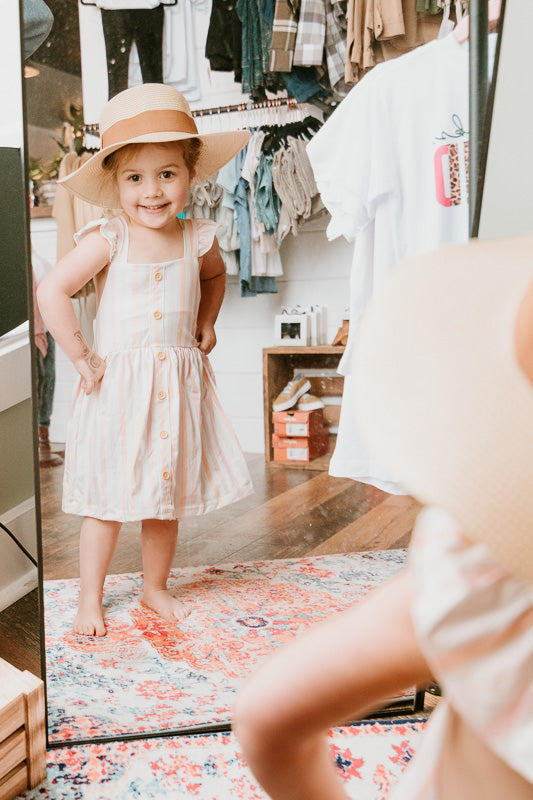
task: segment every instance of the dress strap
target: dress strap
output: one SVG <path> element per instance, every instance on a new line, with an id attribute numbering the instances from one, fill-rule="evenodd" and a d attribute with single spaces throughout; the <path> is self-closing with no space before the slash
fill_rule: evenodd
<path id="1" fill-rule="evenodd" d="M 192 258 L 193 254 L 197 251 L 196 234 L 195 228 L 191 220 L 180 220 L 183 234 L 184 254 L 184 258 Z"/>

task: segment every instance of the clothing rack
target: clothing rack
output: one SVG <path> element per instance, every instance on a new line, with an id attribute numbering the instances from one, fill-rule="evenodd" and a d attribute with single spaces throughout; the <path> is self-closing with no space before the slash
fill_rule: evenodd
<path id="1" fill-rule="evenodd" d="M 191 110 L 193 117 L 198 117 L 218 115 L 227 113 L 242 112 L 260 110 L 274 110 L 278 108 L 285 107 L 296 110 L 301 108 L 301 104 L 293 97 L 284 97 L 280 98 L 270 98 L 264 101 L 256 102 L 249 101 L 237 104 L 231 104 L 210 108 Z M 85 134 L 99 136 L 99 127 L 98 123 L 80 125 L 81 132 Z"/>
<path id="2" fill-rule="evenodd" d="M 265 109 L 275 109 L 284 106 L 292 107 L 296 109 L 299 105 L 297 100 L 292 97 L 286 97 L 282 98 L 272 98 L 257 102 L 250 101 L 236 104 L 203 109 L 192 110 L 192 115 L 200 117 L 206 115 Z"/>

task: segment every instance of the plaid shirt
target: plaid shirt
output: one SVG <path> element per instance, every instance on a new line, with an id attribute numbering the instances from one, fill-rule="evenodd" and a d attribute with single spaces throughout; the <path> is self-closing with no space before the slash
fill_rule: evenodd
<path id="1" fill-rule="evenodd" d="M 347 56 L 346 37 L 347 39 L 346 0 L 325 0 L 326 18 L 326 35 L 325 42 L 327 71 L 332 88 L 345 92 L 344 78 Z"/>
<path id="2" fill-rule="evenodd" d="M 298 26 L 297 21 L 299 6 L 299 0 L 276 0 L 270 48 L 270 71 L 277 72 L 289 72 L 292 68 L 294 51 Z"/>
<path id="3" fill-rule="evenodd" d="M 295 66 L 308 66 L 319 65 L 323 64 L 326 27 L 326 19 L 325 0 L 301 0 L 300 11 L 293 62 Z"/>

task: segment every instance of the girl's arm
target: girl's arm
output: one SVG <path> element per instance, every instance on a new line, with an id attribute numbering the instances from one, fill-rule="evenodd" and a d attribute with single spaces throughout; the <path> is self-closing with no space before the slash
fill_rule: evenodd
<path id="1" fill-rule="evenodd" d="M 326 738 L 327 730 L 360 717 L 400 690 L 433 682 L 434 678 L 419 645 L 411 618 L 411 599 L 410 576 L 405 572 L 371 592 L 361 601 L 348 610 L 312 627 L 269 657 L 250 678 L 238 695 L 232 725 L 249 766 L 270 797 L 277 800 L 349 800 L 335 769 Z"/>
<path id="2" fill-rule="evenodd" d="M 77 247 L 60 260 L 42 281 L 36 291 L 41 314 L 51 334 L 65 353 L 71 360 L 84 381 L 85 393 L 90 394 L 95 385 L 101 380 L 105 370 L 105 363 L 101 357 L 89 347 L 82 333 L 70 298 L 108 264 L 110 256 L 110 245 L 100 233 L 96 231 L 85 236 Z"/>
<path id="3" fill-rule="evenodd" d="M 207 354 L 213 349 L 216 343 L 216 335 L 214 329 L 214 324 L 217 318 L 225 294 L 225 268 L 220 254 L 218 242 L 215 237 L 212 247 L 202 258 L 200 272 L 201 295 L 196 328 L 196 336 L 201 351 Z"/>

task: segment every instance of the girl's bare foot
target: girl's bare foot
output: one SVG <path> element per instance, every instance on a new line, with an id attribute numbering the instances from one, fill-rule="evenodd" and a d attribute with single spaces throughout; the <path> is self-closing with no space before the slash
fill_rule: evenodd
<path id="1" fill-rule="evenodd" d="M 183 620 L 190 612 L 188 608 L 179 600 L 171 595 L 166 589 L 154 590 L 156 589 L 147 589 L 145 586 L 143 595 L 145 604 L 154 611 L 166 620 L 170 622 L 178 622 Z"/>
<path id="2" fill-rule="evenodd" d="M 73 627 L 73 632 L 77 634 L 92 636 L 102 636 L 106 635 L 106 629 L 103 617 L 101 603 L 97 601 L 83 600 L 80 597 L 78 612 L 74 620 Z"/>

